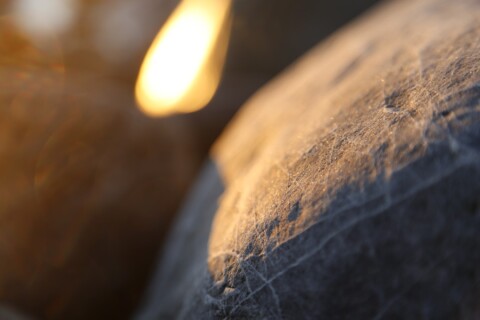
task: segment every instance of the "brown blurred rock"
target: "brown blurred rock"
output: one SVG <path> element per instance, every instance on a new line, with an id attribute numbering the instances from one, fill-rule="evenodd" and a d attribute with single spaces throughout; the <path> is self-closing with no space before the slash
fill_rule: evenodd
<path id="1" fill-rule="evenodd" d="M 212 164 L 208 165 L 171 236 L 154 284 L 147 308 L 140 313 L 141 319 L 477 319 L 480 293 L 480 4 L 477 0 L 398 0 L 381 6 L 326 41 L 253 97 L 241 111 L 214 148 Z"/>
<path id="2" fill-rule="evenodd" d="M 170 221 L 200 161 L 189 139 L 189 128 L 177 120 L 155 121 L 144 117 L 128 105 L 133 103 L 133 98 L 123 91 L 109 91 L 101 79 L 92 83 L 93 78 L 67 78 L 60 57 L 55 54 L 55 48 L 37 48 L 14 28 L 8 20 L 3 19 L 0 24 L 0 169 L 0 286 L 0 300 L 6 305 L 38 319 L 127 319 L 141 296 L 150 273 L 155 254 L 159 249 Z"/>

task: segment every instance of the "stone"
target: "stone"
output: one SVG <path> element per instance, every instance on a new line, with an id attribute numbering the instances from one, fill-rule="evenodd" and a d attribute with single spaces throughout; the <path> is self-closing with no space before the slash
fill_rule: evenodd
<path id="1" fill-rule="evenodd" d="M 37 319 L 128 319 L 140 299 L 166 231 L 200 162 L 189 139 L 189 128 L 174 119 L 159 121 L 146 118 L 132 107 L 133 99 L 121 91 L 109 90 L 102 82 L 68 77 L 55 46 L 38 47 L 33 44 L 6 19 L 0 19 L 0 132 L 0 319 L 14 319 L 9 314 L 20 314 Z"/>
<path id="2" fill-rule="evenodd" d="M 480 4 L 477 0 L 398 0 L 384 3 L 322 43 L 250 99 L 217 142 L 211 154 L 211 159 L 174 227 L 152 283 L 149 297 L 137 319 L 478 319 L 480 311 Z"/>

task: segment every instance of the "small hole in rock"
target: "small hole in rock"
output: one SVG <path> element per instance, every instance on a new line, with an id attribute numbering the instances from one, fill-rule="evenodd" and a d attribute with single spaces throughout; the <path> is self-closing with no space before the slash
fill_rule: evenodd
<path id="1" fill-rule="evenodd" d="M 443 117 L 447 117 L 451 112 L 451 110 L 445 110 L 443 111 L 439 114 Z"/>

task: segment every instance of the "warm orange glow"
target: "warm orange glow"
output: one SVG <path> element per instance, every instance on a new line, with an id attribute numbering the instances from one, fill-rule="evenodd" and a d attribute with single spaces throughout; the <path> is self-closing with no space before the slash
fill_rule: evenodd
<path id="1" fill-rule="evenodd" d="M 200 109 L 210 101 L 217 89 L 224 62 L 230 26 L 230 16 L 231 0 L 184 0 L 174 12 L 157 36 L 148 52 L 142 65 L 136 87 L 136 97 L 141 109 L 148 115 L 163 116 L 175 113 L 193 112 Z"/>

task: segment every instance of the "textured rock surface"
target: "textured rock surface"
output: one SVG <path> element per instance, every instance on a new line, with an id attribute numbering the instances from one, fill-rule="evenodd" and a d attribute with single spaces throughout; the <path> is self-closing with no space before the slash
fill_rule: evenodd
<path id="1" fill-rule="evenodd" d="M 325 42 L 250 100 L 214 148 L 213 163 L 206 170 L 172 235 L 155 283 L 149 306 L 142 314 L 144 319 L 175 317 L 189 319 L 478 319 L 480 311 L 480 3 L 475 0 L 399 0 L 382 6 Z M 217 209 L 217 196 L 224 190 Z"/>
<path id="2" fill-rule="evenodd" d="M 13 310 L 42 319 L 126 319 L 139 300 L 171 217 L 177 208 L 199 161 L 190 152 L 188 129 L 175 122 L 168 121 L 160 122 L 147 119 L 127 105 L 133 102 L 125 93 L 109 90 L 100 82 L 68 78 L 62 65 L 61 55 L 50 47 L 43 49 L 34 46 L 5 19 L 0 19 L 0 297 L 0 319 L 9 319 L 4 315 Z"/>

